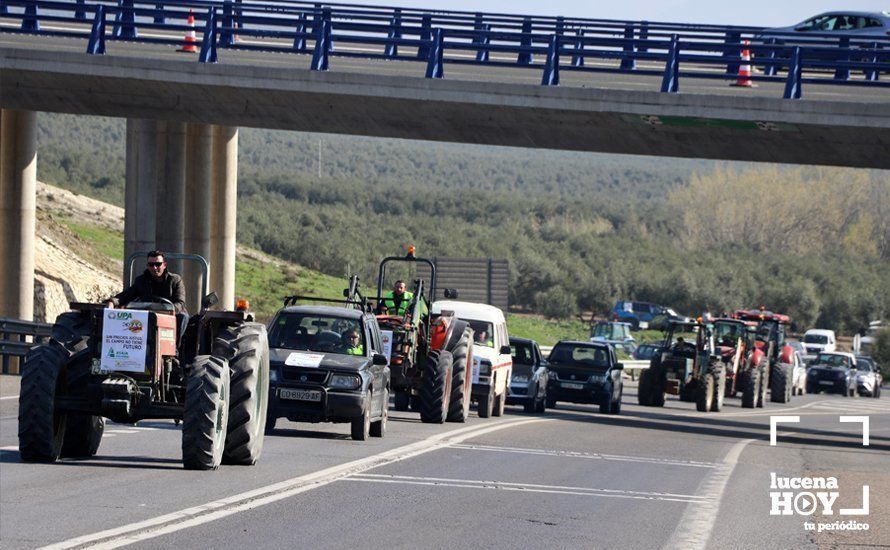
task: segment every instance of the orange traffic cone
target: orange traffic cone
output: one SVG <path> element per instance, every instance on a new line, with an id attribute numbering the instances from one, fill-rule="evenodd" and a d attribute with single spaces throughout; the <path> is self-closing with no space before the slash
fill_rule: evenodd
<path id="1" fill-rule="evenodd" d="M 187 24 L 190 28 L 186 33 L 184 41 L 186 43 L 177 51 L 183 52 L 194 53 L 198 53 L 195 29 L 195 21 L 192 8 L 191 10 L 190 8 L 187 20 Z"/>
<path id="2" fill-rule="evenodd" d="M 751 57 L 748 47 L 751 43 L 747 40 L 742 41 L 743 47 L 741 58 L 742 64 L 740 64 L 737 80 L 736 82 L 731 84 L 731 86 L 744 87 L 755 87 L 755 84 L 750 79 L 752 70 L 750 63 Z"/>

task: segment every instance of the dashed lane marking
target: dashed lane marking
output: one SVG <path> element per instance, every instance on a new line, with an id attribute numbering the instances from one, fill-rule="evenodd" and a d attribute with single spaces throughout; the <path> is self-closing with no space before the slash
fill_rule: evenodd
<path id="1" fill-rule="evenodd" d="M 715 468 L 717 463 L 672 459 L 666 459 L 635 456 L 616 455 L 570 451 L 493 446 L 469 444 L 457 444 L 451 448 L 481 451 L 511 453 L 568 458 L 645 463 L 672 466 L 681 466 L 703 468 Z"/>
<path id="2" fill-rule="evenodd" d="M 7 400 L 18 399 L 19 397 L 19 395 L 16 395 L 12 396 L 0 397 L 0 400 Z"/>
<path id="3" fill-rule="evenodd" d="M 691 495 L 655 492 L 579 487 L 519 483 L 485 480 L 470 480 L 443 478 L 387 475 L 368 474 L 358 474 L 341 479 L 345 481 L 399 484 L 456 488 L 515 491 L 529 493 L 557 494 L 656 501 L 664 501 L 703 504 L 709 497 Z"/>
<path id="4" fill-rule="evenodd" d="M 423 440 L 360 459 L 221 499 L 142 521 L 70 539 L 44 547 L 48 549 L 64 549 L 82 547 L 105 549 L 116 548 L 197 526 L 269 504 L 327 485 L 348 476 L 411 458 L 492 432 L 514 427 L 553 420 L 545 418 L 505 420 L 477 426 L 470 426 L 433 435 Z"/>

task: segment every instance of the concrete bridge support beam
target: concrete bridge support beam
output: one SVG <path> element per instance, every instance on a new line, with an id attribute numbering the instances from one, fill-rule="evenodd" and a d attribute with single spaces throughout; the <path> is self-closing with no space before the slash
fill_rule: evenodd
<path id="1" fill-rule="evenodd" d="M 34 308 L 34 254 L 36 223 L 36 187 L 37 123 L 36 112 L 0 109 L 0 256 L 5 264 L 0 273 L 0 317 L 11 317 L 26 320 L 33 320 Z"/>
<path id="2" fill-rule="evenodd" d="M 125 260 L 136 251 L 147 251 L 156 248 L 157 203 L 158 161 L 159 151 L 165 140 L 161 139 L 165 130 L 164 123 L 147 119 L 127 119 L 127 147 L 125 205 Z M 134 276 L 142 272 L 146 266 L 144 260 L 137 259 L 134 264 Z M 124 281 L 125 286 L 130 281 Z"/>
<path id="3" fill-rule="evenodd" d="M 168 252 L 183 252 L 183 246 L 186 193 L 186 123 L 168 121 L 157 123 L 159 130 L 159 147 L 157 157 L 158 180 L 156 190 L 156 231 L 155 236 L 156 248 Z M 182 273 L 183 261 L 168 261 L 168 269 L 175 273 Z M 188 287 L 187 294 L 195 291 Z"/>
<path id="4" fill-rule="evenodd" d="M 210 289 L 217 292 L 220 299 L 219 309 L 230 309 L 234 307 L 235 287 L 236 220 L 237 180 L 238 128 L 229 126 L 214 126 L 212 163 L 213 201 L 211 220 L 211 284 Z"/>
<path id="5" fill-rule="evenodd" d="M 209 262 L 212 256 L 211 247 L 212 177 L 213 125 L 189 123 L 186 132 L 185 218 L 183 245 L 183 252 L 201 255 Z M 197 313 L 200 309 L 200 288 L 201 271 L 194 262 L 186 262 L 182 272 L 187 291 L 187 306 L 190 313 Z"/>

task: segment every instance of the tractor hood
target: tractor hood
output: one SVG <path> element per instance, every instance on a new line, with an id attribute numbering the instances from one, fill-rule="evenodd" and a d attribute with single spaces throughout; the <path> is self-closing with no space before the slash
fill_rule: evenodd
<path id="1" fill-rule="evenodd" d="M 342 354 L 284 349 L 270 349 L 270 362 L 273 366 L 286 365 L 304 368 L 318 368 L 345 371 L 359 371 L 367 367 L 371 362 L 371 358 L 363 356 L 355 356 Z"/>

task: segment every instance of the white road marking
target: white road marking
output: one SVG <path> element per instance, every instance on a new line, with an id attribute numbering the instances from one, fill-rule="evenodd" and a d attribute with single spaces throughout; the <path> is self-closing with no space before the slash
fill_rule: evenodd
<path id="1" fill-rule="evenodd" d="M 688 505 L 671 538 L 664 548 L 685 550 L 704 549 L 709 541 L 713 527 L 717 520 L 720 504 L 724 491 L 742 452 L 748 444 L 758 439 L 744 439 L 735 443 L 725 457 L 722 464 L 713 470 L 711 474 L 702 484 L 701 494 L 705 499 L 701 505 L 693 507 Z"/>
<path id="2" fill-rule="evenodd" d="M 0 400 L 7 400 L 18 399 L 19 397 L 19 395 L 16 395 L 12 396 L 0 397 Z"/>
<path id="3" fill-rule="evenodd" d="M 667 501 L 704 504 L 708 497 L 679 494 L 609 489 L 517 483 L 483 480 L 467 480 L 443 478 L 404 476 L 365 474 L 359 474 L 347 477 L 341 481 L 349 481 L 402 484 L 428 486 L 515 491 L 532 493 L 565 494 L 614 498 Z"/>
<path id="4" fill-rule="evenodd" d="M 518 448 L 468 444 L 452 445 L 453 448 L 472 450 L 550 456 L 570 458 L 632 462 L 704 468 L 715 468 L 717 464 L 708 462 L 686 461 L 688 460 L 654 458 L 635 456 L 614 455 L 595 453 L 539 449 Z"/>
<path id="5" fill-rule="evenodd" d="M 241 512 L 275 502 L 327 485 L 344 477 L 411 458 L 492 432 L 528 424 L 553 420 L 544 418 L 499 421 L 481 426 L 471 426 L 436 434 L 420 441 L 367 457 L 214 501 L 142 521 L 70 539 L 44 547 L 48 549 L 74 548 L 88 545 L 92 548 L 108 549 L 116 548 L 207 523 Z"/>
<path id="6" fill-rule="evenodd" d="M 14 446 L 6 446 L 0 447 L 0 451 L 13 451 L 18 452 L 20 448 L 16 445 Z"/>
<path id="7" fill-rule="evenodd" d="M 111 430 L 108 430 L 103 433 L 107 434 L 127 434 L 138 433 L 142 430 L 130 429 L 115 429 Z"/>

